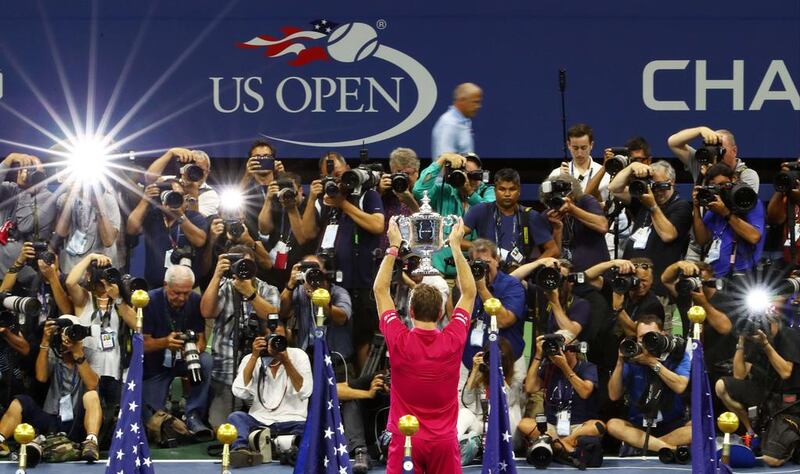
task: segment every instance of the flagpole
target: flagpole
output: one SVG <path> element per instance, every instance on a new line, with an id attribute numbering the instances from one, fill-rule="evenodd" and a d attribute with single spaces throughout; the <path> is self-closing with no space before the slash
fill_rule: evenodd
<path id="1" fill-rule="evenodd" d="M 19 462 L 17 474 L 23 474 L 26 472 L 27 464 L 27 444 L 33 440 L 35 436 L 35 429 L 29 424 L 25 423 L 21 423 L 14 429 L 14 438 L 20 446 Z"/>
<path id="2" fill-rule="evenodd" d="M 701 335 L 702 331 L 702 325 L 706 318 L 706 313 L 705 309 L 700 306 L 692 306 L 688 311 L 687 315 L 689 320 L 693 323 L 693 340 L 700 340 Z"/>
<path id="3" fill-rule="evenodd" d="M 136 332 L 141 334 L 143 325 L 143 308 L 149 304 L 150 299 L 149 295 L 146 291 L 142 290 L 135 290 L 131 296 L 131 301 L 132 305 L 136 308 L 137 312 L 136 321 Z"/>
<path id="4" fill-rule="evenodd" d="M 411 438 L 419 429 L 419 421 L 414 415 L 404 415 L 398 419 L 398 428 L 405 436 L 403 468 L 403 474 L 413 474 L 414 470 L 412 454 L 412 442 Z"/>
<path id="5" fill-rule="evenodd" d="M 238 437 L 238 432 L 235 426 L 229 423 L 221 424 L 217 431 L 217 438 L 223 445 L 223 449 L 221 467 L 221 474 L 230 474 L 230 445 Z"/>
<path id="6" fill-rule="evenodd" d="M 739 423 L 738 417 L 732 412 L 725 412 L 719 416 L 717 421 L 719 429 L 724 433 L 723 444 L 722 463 L 729 466 L 730 456 L 730 435 L 738 429 Z"/>
<path id="7" fill-rule="evenodd" d="M 316 326 L 321 329 L 324 325 L 325 316 L 323 308 L 327 306 L 330 302 L 331 298 L 330 294 L 327 289 L 321 288 L 317 288 L 312 294 L 312 303 L 318 307 L 316 318 Z"/>

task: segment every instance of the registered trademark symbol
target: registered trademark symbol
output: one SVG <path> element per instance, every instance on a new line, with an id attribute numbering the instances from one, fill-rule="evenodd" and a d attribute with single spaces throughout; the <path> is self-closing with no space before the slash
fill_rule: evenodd
<path id="1" fill-rule="evenodd" d="M 387 27 L 387 23 L 386 20 L 382 19 L 379 19 L 376 23 L 376 28 L 382 30 L 386 28 Z"/>

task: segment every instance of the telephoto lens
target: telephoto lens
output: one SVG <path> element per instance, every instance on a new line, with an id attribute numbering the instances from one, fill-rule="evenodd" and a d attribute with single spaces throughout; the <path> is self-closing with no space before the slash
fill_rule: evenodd
<path id="1" fill-rule="evenodd" d="M 274 353 L 285 352 L 288 346 L 288 342 L 285 336 L 275 334 L 271 334 L 267 339 L 267 343 L 270 349 Z"/>
<path id="2" fill-rule="evenodd" d="M 407 174 L 402 172 L 392 174 L 390 178 L 391 180 L 391 187 L 394 192 L 399 193 L 403 193 L 408 190 L 409 186 L 409 178 Z"/>
<path id="3" fill-rule="evenodd" d="M 64 332 L 71 341 L 76 342 L 83 340 L 91 335 L 91 328 L 84 326 L 76 324 L 72 324 L 64 329 Z"/>
<path id="4" fill-rule="evenodd" d="M 199 166 L 193 163 L 191 163 L 183 166 L 180 171 L 183 176 L 189 181 L 194 182 L 198 182 L 202 180 L 204 173 L 203 169 Z"/>
<path id="5" fill-rule="evenodd" d="M 7 293 L 0 293 L 0 299 L 2 299 L 2 304 L 4 308 L 15 313 L 21 313 L 27 316 L 34 316 L 38 315 L 41 309 L 41 303 L 37 298 L 29 297 L 23 297 L 13 296 Z"/>
<path id="6" fill-rule="evenodd" d="M 545 415 L 541 413 L 536 415 L 536 423 L 540 436 L 534 441 L 529 450 L 526 457 L 527 462 L 539 469 L 546 469 L 550 464 L 553 457 L 552 439 L 547 433 L 547 419 Z"/>
<path id="7" fill-rule="evenodd" d="M 624 358 L 628 359 L 636 357 L 642 353 L 642 347 L 634 337 L 625 337 L 621 342 L 619 348 L 620 352 Z"/>
<path id="8" fill-rule="evenodd" d="M 638 179 L 633 179 L 629 184 L 629 192 L 632 197 L 639 199 L 648 192 L 648 188 L 651 184 L 650 180 Z"/>
<path id="9" fill-rule="evenodd" d="M 200 357 L 197 345 L 198 338 L 196 333 L 192 330 L 188 330 L 180 336 L 184 343 L 183 355 L 189 375 L 189 380 L 192 385 L 198 385 L 202 383 L 202 368 L 200 362 Z"/>
<path id="10" fill-rule="evenodd" d="M 184 202 L 184 198 L 182 194 L 176 191 L 170 190 L 166 190 L 161 193 L 160 198 L 163 206 L 167 207 L 171 209 L 177 209 L 181 207 Z"/>
<path id="11" fill-rule="evenodd" d="M 448 184 L 455 188 L 461 188 L 466 184 L 467 180 L 467 174 L 463 169 L 459 168 L 454 169 L 447 164 L 445 174 L 445 179 Z"/>
<path id="12" fill-rule="evenodd" d="M 629 164 L 628 157 L 620 155 L 615 155 L 607 160 L 605 163 L 605 170 L 611 175 L 616 175 Z"/>
<path id="13" fill-rule="evenodd" d="M 558 289 L 561 285 L 562 281 L 562 276 L 560 270 L 554 267 L 548 267 L 543 265 L 536 268 L 531 275 L 532 279 L 536 286 L 546 291 L 550 291 Z"/>

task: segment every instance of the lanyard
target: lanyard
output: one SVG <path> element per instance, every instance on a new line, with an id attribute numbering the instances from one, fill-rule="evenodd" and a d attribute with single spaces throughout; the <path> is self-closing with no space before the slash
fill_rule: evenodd
<path id="1" fill-rule="evenodd" d="M 512 235 L 511 248 L 506 250 L 512 250 L 517 247 L 519 236 L 519 227 L 521 227 L 521 217 L 518 205 L 514 215 L 512 230 Z M 495 224 L 495 241 L 498 246 L 501 246 L 501 238 L 505 237 L 505 235 L 501 234 L 502 228 L 502 220 L 503 216 L 497 211 L 496 205 L 494 210 Z"/>
<path id="2" fill-rule="evenodd" d="M 574 161 L 570 161 L 570 175 L 578 179 L 581 183 L 582 184 L 582 188 L 585 188 L 585 183 L 583 181 L 584 176 L 577 176 L 577 178 L 574 174 Z M 593 172 L 593 168 L 591 164 L 589 167 L 589 172 L 587 182 L 591 180 Z M 593 165 L 593 160 L 592 163 Z"/>
<path id="3" fill-rule="evenodd" d="M 112 306 L 110 299 L 107 297 L 108 301 L 105 312 L 101 311 L 100 307 L 98 303 L 98 299 L 92 294 L 92 300 L 94 311 L 91 320 L 93 323 L 96 318 L 100 319 L 100 324 L 101 328 L 106 328 L 110 327 L 111 312 Z"/>
<path id="4" fill-rule="evenodd" d="M 66 387 L 64 373 L 62 373 L 66 370 L 63 364 L 59 363 L 57 366 L 56 374 L 57 374 L 59 388 Z M 71 395 L 77 386 L 78 369 L 76 364 L 72 371 L 72 380 L 67 391 Z"/>
<path id="5" fill-rule="evenodd" d="M 163 215 L 165 228 L 167 232 L 168 237 L 171 243 L 171 247 L 174 249 L 178 247 L 178 243 L 179 243 L 182 235 L 180 223 L 177 227 L 177 230 L 175 239 L 173 239 L 172 234 L 172 230 L 170 226 L 167 222 L 167 217 Z"/>
<path id="6" fill-rule="evenodd" d="M 38 212 L 38 208 L 36 194 L 32 193 L 33 203 L 33 213 L 34 235 L 34 240 L 39 241 L 40 239 L 40 226 Z"/>

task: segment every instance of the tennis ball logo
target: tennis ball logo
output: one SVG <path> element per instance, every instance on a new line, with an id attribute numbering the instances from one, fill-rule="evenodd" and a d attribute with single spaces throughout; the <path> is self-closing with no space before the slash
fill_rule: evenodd
<path id="1" fill-rule="evenodd" d="M 340 26 L 329 36 L 327 48 L 328 54 L 336 61 L 347 63 L 351 63 L 365 59 L 374 54 L 379 45 L 377 38 L 377 33 L 372 26 L 364 23 L 350 23 Z"/>

